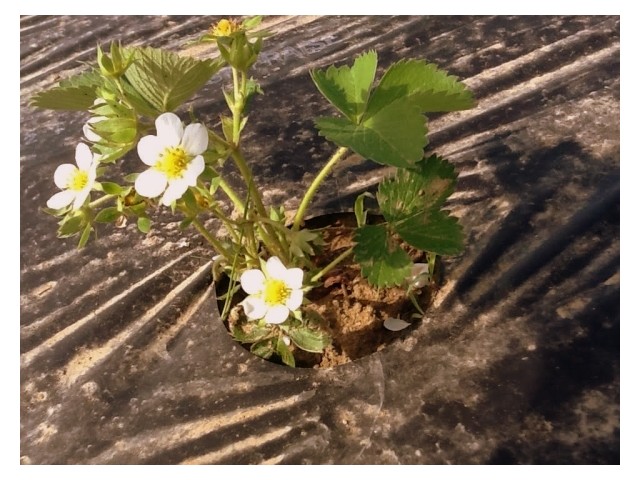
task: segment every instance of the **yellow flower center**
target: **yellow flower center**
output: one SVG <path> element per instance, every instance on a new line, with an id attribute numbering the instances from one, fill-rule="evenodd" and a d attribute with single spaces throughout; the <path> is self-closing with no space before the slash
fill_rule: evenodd
<path id="1" fill-rule="evenodd" d="M 68 188 L 75 191 L 80 191 L 85 188 L 88 182 L 88 173 L 85 171 L 77 169 L 72 175 L 68 182 Z"/>
<path id="2" fill-rule="evenodd" d="M 161 155 L 161 157 L 154 166 L 154 168 L 163 173 L 169 179 L 173 179 L 180 178 L 185 170 L 189 162 L 187 154 L 182 147 L 167 147 Z"/>
<path id="3" fill-rule="evenodd" d="M 213 28 L 212 32 L 214 36 L 229 36 L 239 30 L 239 25 L 236 21 L 225 19 L 221 19 Z"/>
<path id="4" fill-rule="evenodd" d="M 283 281 L 274 279 L 269 279 L 265 281 L 264 296 L 264 300 L 267 305 L 271 306 L 284 304 L 290 295 L 291 291 Z"/>

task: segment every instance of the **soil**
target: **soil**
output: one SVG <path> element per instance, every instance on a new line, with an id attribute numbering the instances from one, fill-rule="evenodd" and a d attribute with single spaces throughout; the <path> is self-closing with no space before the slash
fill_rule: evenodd
<path id="1" fill-rule="evenodd" d="M 411 318 L 418 312 L 406 295 L 406 289 L 397 287 L 391 288 L 378 288 L 369 284 L 361 275 L 360 266 L 351 259 L 339 265 L 326 276 L 322 285 L 309 292 L 306 297 L 309 302 L 302 307 L 303 310 L 314 310 L 327 322 L 324 326 L 331 334 L 332 344 L 321 354 L 312 353 L 301 350 L 292 345 L 297 367 L 329 368 L 350 362 L 380 350 L 395 339 L 406 337 L 420 322 L 420 318 Z M 318 266 L 324 266 L 341 253 L 353 245 L 353 233 L 356 226 L 354 215 L 345 213 L 327 215 L 307 221 L 304 228 L 323 229 L 323 239 L 325 243 L 321 253 L 314 258 Z M 424 309 L 428 306 L 436 287 L 435 282 L 414 293 L 419 304 Z M 384 321 L 390 317 L 400 318 L 413 324 L 398 333 L 384 328 Z M 404 244 L 414 262 L 424 261 L 423 254 Z M 280 363 L 278 357 L 274 356 L 271 360 Z M 246 349 L 251 345 L 243 344 Z M 238 311 L 239 306 L 232 310 Z"/>

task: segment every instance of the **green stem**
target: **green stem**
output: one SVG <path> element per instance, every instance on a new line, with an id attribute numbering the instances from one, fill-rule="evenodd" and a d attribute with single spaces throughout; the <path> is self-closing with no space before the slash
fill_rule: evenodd
<path id="1" fill-rule="evenodd" d="M 211 234 L 197 218 L 193 218 L 192 223 L 199 232 L 210 244 L 217 252 L 221 254 L 229 261 L 233 260 L 232 254 L 214 237 Z"/>
<path id="2" fill-rule="evenodd" d="M 232 156 L 248 188 L 250 197 L 257 211 L 259 216 L 269 218 L 265 208 L 260 194 L 255 184 L 252 174 L 244 157 L 239 150 L 235 149 L 232 152 Z M 280 256 L 283 260 L 287 258 L 287 249 L 282 246 L 273 228 L 269 225 L 262 225 L 259 233 L 265 245 L 272 255 Z"/>
<path id="3" fill-rule="evenodd" d="M 111 200 L 116 199 L 117 195 L 107 194 L 94 201 L 89 203 L 89 207 L 96 207 L 102 204 L 108 202 L 106 201 Z"/>
<path id="4" fill-rule="evenodd" d="M 326 266 L 319 272 L 311 278 L 311 282 L 313 283 L 317 281 L 343 261 L 349 256 L 353 253 L 353 246 L 342 253 Z"/>
<path id="5" fill-rule="evenodd" d="M 336 163 L 345 156 L 348 151 L 348 147 L 340 147 L 329 160 L 327 163 L 318 174 L 309 187 L 304 196 L 296 213 L 293 224 L 293 230 L 299 230 L 301 224 L 304 218 L 305 213 L 312 199 L 320 185 L 324 180 Z"/>
<path id="6" fill-rule="evenodd" d="M 244 215 L 244 202 L 239 198 L 237 194 L 229 184 L 225 180 L 221 178 L 220 181 L 219 186 L 232 202 L 242 215 Z"/>

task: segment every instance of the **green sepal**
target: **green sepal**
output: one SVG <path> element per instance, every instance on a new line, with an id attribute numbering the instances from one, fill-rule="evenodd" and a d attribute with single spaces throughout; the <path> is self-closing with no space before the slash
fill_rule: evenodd
<path id="1" fill-rule="evenodd" d="M 354 259 L 360 264 L 362 273 L 372 285 L 379 287 L 400 286 L 410 273 L 412 262 L 408 254 L 393 242 L 385 227 L 381 225 L 365 225 L 356 229 L 354 237 L 356 244 L 354 248 Z"/>

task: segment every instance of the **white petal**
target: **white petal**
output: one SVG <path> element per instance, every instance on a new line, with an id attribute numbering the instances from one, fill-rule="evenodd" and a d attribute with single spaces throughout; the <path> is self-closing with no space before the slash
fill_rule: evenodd
<path id="1" fill-rule="evenodd" d="M 161 114 L 156 120 L 155 123 L 157 131 L 157 136 L 164 147 L 171 146 L 175 146 L 179 145 L 183 135 L 184 129 L 181 121 L 179 117 L 173 113 L 169 112 Z"/>
<path id="2" fill-rule="evenodd" d="M 391 331 L 399 331 L 405 329 L 412 324 L 401 319 L 395 318 L 389 318 L 383 322 L 384 327 Z"/>
<path id="3" fill-rule="evenodd" d="M 77 165 L 80 169 L 85 171 L 89 169 L 93 160 L 93 154 L 90 149 L 87 145 L 83 143 L 79 143 L 76 148 L 76 152 L 75 157 Z"/>
<path id="4" fill-rule="evenodd" d="M 256 269 L 252 269 L 246 271 L 241 275 L 240 280 L 242 288 L 245 292 L 251 295 L 261 292 L 264 288 L 265 277 L 261 270 Z"/>
<path id="5" fill-rule="evenodd" d="M 302 303 L 303 299 L 303 291 L 299 289 L 293 289 L 289 297 L 286 302 L 286 306 L 292 311 L 294 311 L 298 309 Z"/>
<path id="6" fill-rule="evenodd" d="M 249 296 L 241 304 L 243 307 L 246 316 L 251 320 L 256 320 L 260 319 L 264 317 L 267 311 L 267 307 L 265 302 L 261 298 Z"/>
<path id="7" fill-rule="evenodd" d="M 186 181 L 189 186 L 196 186 L 198 177 L 204 170 L 205 166 L 203 156 L 199 155 L 190 162 L 185 171 L 182 178 Z"/>
<path id="8" fill-rule="evenodd" d="M 267 260 L 266 265 L 266 272 L 268 277 L 279 280 L 285 281 L 287 270 L 278 257 L 272 257 Z"/>
<path id="9" fill-rule="evenodd" d="M 72 203 L 76 195 L 75 191 L 68 190 L 64 190 L 66 191 L 59 192 L 52 196 L 47 202 L 47 207 L 54 209 L 59 209 L 67 206 Z"/>
<path id="10" fill-rule="evenodd" d="M 94 122 L 89 121 L 83 125 L 83 133 L 86 139 L 89 141 L 96 143 L 102 140 L 102 138 L 91 129 L 90 123 L 96 123 Z"/>
<path id="11" fill-rule="evenodd" d="M 57 187 L 61 189 L 67 189 L 69 181 L 74 173 L 77 171 L 77 167 L 71 164 L 63 164 L 58 166 L 54 174 L 54 181 Z"/>
<path id="12" fill-rule="evenodd" d="M 207 149 L 208 143 L 208 133 L 206 127 L 198 123 L 188 125 L 185 129 L 181 144 L 187 153 L 192 156 L 199 155 L 203 153 Z"/>
<path id="13" fill-rule="evenodd" d="M 164 191 L 167 186 L 167 178 L 160 172 L 153 169 L 149 169 L 140 174 L 135 181 L 135 188 L 138 193 L 144 197 L 153 198 L 159 196 Z"/>
<path id="14" fill-rule="evenodd" d="M 282 323 L 287 320 L 289 314 L 289 310 L 286 306 L 282 305 L 277 305 L 267 309 L 266 315 L 264 317 L 266 322 L 272 324 L 278 324 Z"/>
<path id="15" fill-rule="evenodd" d="M 87 188 L 85 187 L 84 189 L 76 193 L 75 199 L 73 205 L 73 210 L 77 210 L 82 207 L 91 190 L 91 187 Z"/>
<path id="16" fill-rule="evenodd" d="M 283 279 L 283 280 L 288 287 L 292 289 L 300 289 L 302 286 L 303 277 L 303 273 L 302 269 L 298 268 L 292 268 L 287 270 Z"/>
<path id="17" fill-rule="evenodd" d="M 157 137 L 153 135 L 149 135 L 144 137 L 138 142 L 137 149 L 140 158 L 146 165 L 153 166 L 158 161 L 164 149 L 165 148 Z"/>
<path id="18" fill-rule="evenodd" d="M 94 156 L 94 160 L 87 172 L 88 174 L 87 182 L 87 186 L 90 190 L 92 188 L 96 178 L 97 174 L 97 168 L 99 164 L 99 160 L 100 156 Z"/>
<path id="19" fill-rule="evenodd" d="M 182 197 L 189 187 L 188 183 L 183 179 L 177 179 L 169 182 L 169 184 L 163 196 L 162 200 L 162 204 L 166 206 L 170 206 L 172 202 L 177 200 Z"/>

